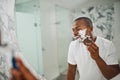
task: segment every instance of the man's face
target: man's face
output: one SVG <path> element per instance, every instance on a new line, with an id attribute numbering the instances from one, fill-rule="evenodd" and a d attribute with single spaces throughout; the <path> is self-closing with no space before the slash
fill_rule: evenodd
<path id="1" fill-rule="evenodd" d="M 87 34 L 91 34 L 92 30 L 91 27 L 87 27 L 85 21 L 83 20 L 77 20 L 79 21 L 75 21 L 73 25 L 73 28 L 72 28 L 74 36 L 78 36 L 79 35 L 79 31 L 82 30 L 87 29 L 86 34 L 87 36 Z"/>

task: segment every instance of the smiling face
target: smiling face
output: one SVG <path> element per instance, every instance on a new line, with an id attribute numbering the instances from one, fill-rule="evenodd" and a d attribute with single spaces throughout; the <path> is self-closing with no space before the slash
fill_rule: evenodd
<path id="1" fill-rule="evenodd" d="M 93 27 L 92 28 L 91 24 L 89 24 L 86 20 L 82 19 L 80 20 L 78 20 L 74 22 L 72 30 L 73 30 L 73 32 L 74 36 L 78 36 L 79 35 L 79 31 L 81 30 L 88 29 L 86 31 L 86 35 L 91 35 Z"/>
<path id="2" fill-rule="evenodd" d="M 75 21 L 73 25 L 73 28 L 72 28 L 74 36 L 78 36 L 79 32 L 79 30 L 82 30 L 87 28 L 86 24 L 85 26 L 85 21 L 83 20 L 77 20 L 79 21 Z"/>

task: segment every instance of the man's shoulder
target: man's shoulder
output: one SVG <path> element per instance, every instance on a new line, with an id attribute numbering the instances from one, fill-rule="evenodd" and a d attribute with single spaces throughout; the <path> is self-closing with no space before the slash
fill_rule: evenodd
<path id="1" fill-rule="evenodd" d="M 78 40 L 73 40 L 75 41 L 71 41 L 69 47 L 76 48 L 74 47 L 78 44 Z"/>
<path id="2" fill-rule="evenodd" d="M 98 36 L 99 41 L 105 45 L 107 46 L 113 44 L 112 41 L 109 40 L 102 37 L 100 37 Z"/>

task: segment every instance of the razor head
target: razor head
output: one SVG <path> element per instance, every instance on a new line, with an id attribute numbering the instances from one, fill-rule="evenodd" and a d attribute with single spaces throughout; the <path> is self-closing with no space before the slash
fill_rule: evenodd
<path id="1" fill-rule="evenodd" d="M 13 57 L 12 60 L 13 68 L 17 70 L 18 70 L 18 66 L 17 66 L 15 57 Z"/>
<path id="2" fill-rule="evenodd" d="M 91 41 L 91 40 L 90 36 L 87 36 L 87 42 L 90 43 Z"/>
<path id="3" fill-rule="evenodd" d="M 12 52 L 12 65 L 14 69 L 19 70 L 17 63 L 16 65 L 16 60 L 15 55 L 13 49 Z"/>

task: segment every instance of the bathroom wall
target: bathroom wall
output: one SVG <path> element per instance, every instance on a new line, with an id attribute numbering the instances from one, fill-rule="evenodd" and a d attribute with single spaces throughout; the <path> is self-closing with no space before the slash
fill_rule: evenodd
<path id="1" fill-rule="evenodd" d="M 0 36 L 1 34 L 0 38 L 2 42 L 2 44 L 7 43 L 9 43 L 12 47 L 12 48 L 17 51 L 14 52 L 19 52 L 19 49 L 17 43 L 16 34 L 15 30 L 16 31 L 14 23 L 14 5 L 15 1 L 13 0 L 0 0 Z M 0 80 L 8 79 L 9 75 L 9 73 L 8 69 L 10 68 L 11 64 L 7 64 L 10 62 L 7 62 L 10 57 L 11 57 L 10 52 L 6 51 L 9 49 L 6 50 L 6 46 L 5 49 L 0 46 L 1 47 L 0 54 Z M 5 53 L 2 52 L 7 52 Z"/>
<path id="2" fill-rule="evenodd" d="M 72 28 L 71 30 L 72 25 L 71 12 L 72 11 L 68 9 L 57 5 L 55 7 L 56 18 L 56 22 L 55 25 L 56 23 L 56 28 L 57 42 L 57 52 L 58 58 L 59 72 L 62 73 L 66 71 L 68 67 L 67 58 L 69 45 L 72 39 Z"/>
<path id="3" fill-rule="evenodd" d="M 13 45 L 15 49 L 15 50 L 19 52 L 19 48 L 17 42 L 16 34 L 16 30 L 14 20 L 15 22 L 14 17 L 14 8 L 15 0 L 10 0 L 12 1 L 7 0 L 4 0 L 0 1 L 0 27 L 2 35 L 2 43 L 9 43 Z"/>
<path id="4" fill-rule="evenodd" d="M 113 14 L 114 16 L 114 8 L 113 4 L 109 5 L 103 5 L 105 6 L 101 5 L 93 6 L 87 8 L 83 8 L 79 11 L 78 16 L 86 16 L 90 18 L 94 24 L 94 33 L 97 34 L 97 35 L 105 38 L 111 40 L 113 39 L 113 35 L 112 32 L 113 34 L 112 28 L 114 21 Z"/>
<path id="5" fill-rule="evenodd" d="M 115 21 L 113 28 L 113 31 L 114 37 L 113 41 L 115 44 L 116 49 L 119 61 L 120 64 L 120 1 L 114 3 L 115 13 L 114 17 Z"/>
<path id="6" fill-rule="evenodd" d="M 56 34 L 56 30 L 55 21 L 56 23 L 55 14 L 55 9 L 54 4 L 53 2 L 49 2 L 44 0 L 41 0 L 40 3 L 40 9 L 41 13 L 40 11 L 41 24 L 41 28 L 42 34 L 41 33 L 42 37 L 42 49 L 43 57 L 44 71 L 44 75 L 48 80 L 52 80 L 58 76 L 59 74 L 58 62 L 57 51 L 57 47 Z"/>

